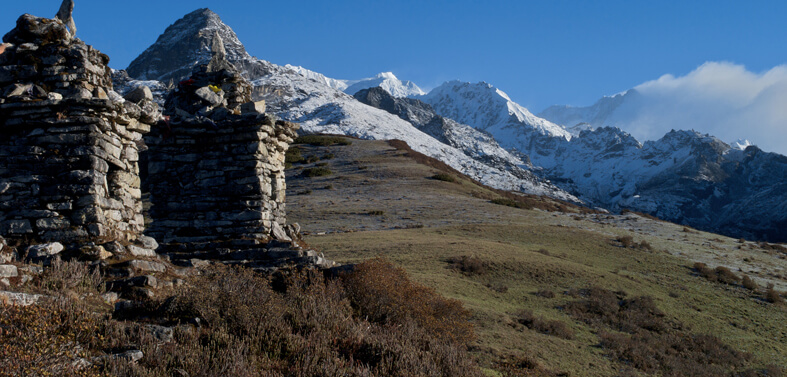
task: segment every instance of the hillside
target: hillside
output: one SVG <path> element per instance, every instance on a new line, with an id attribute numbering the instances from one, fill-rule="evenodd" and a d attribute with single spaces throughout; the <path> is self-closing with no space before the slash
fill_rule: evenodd
<path id="1" fill-rule="evenodd" d="M 304 157 L 315 156 L 321 159 L 308 164 L 295 163 L 288 173 L 289 218 L 301 223 L 308 243 L 341 262 L 355 262 L 382 256 L 402 265 L 419 281 L 449 297 L 461 300 L 471 311 L 480 337 L 472 352 L 487 368 L 494 369 L 499 361 L 528 357 L 534 364 L 570 375 L 612 376 L 626 371 L 624 364 L 608 356 L 610 350 L 599 347 L 600 328 L 568 314 L 566 307 L 585 297 L 582 290 L 596 286 L 612 292 L 625 292 L 627 298 L 649 295 L 669 323 L 677 323 L 692 334 L 712 334 L 733 348 L 753 354 L 750 365 L 787 365 L 787 333 L 782 325 L 787 318 L 786 307 L 767 303 L 761 291 L 771 283 L 779 290 L 787 290 L 787 252 L 774 246 L 745 242 L 637 215 L 581 214 L 567 207 L 563 213 L 521 209 L 490 203 L 496 194 L 458 175 L 455 183 L 432 178 L 442 170 L 422 164 L 385 142 L 353 140 L 351 145 L 317 146 L 297 145 Z M 727 267 L 738 276 L 748 275 L 760 288 L 757 294 L 740 286 L 708 281 L 692 268 L 697 261 L 712 268 Z M 519 323 L 523 310 L 530 310 L 536 317 L 563 322 L 574 335 L 569 339 L 546 335 Z M 321 164 L 333 173 L 319 177 L 304 177 L 303 170 Z M 619 240 L 627 237 L 650 246 L 624 248 Z"/>

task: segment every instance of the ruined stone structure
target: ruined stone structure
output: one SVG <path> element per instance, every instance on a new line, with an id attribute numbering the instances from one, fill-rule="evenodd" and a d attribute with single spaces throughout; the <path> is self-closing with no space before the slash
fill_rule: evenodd
<path id="1" fill-rule="evenodd" d="M 286 150 L 297 134 L 297 124 L 276 120 L 265 112 L 265 102 L 251 102 L 251 86 L 224 57 L 224 49 L 218 34 L 214 38 L 213 58 L 209 64 L 196 67 L 190 78 L 180 83 L 167 99 L 164 114 L 170 118 L 165 126 L 156 127 L 144 138 L 149 147 L 147 181 L 151 195 L 152 207 L 150 213 L 153 220 L 148 233 L 160 242 L 159 252 L 166 254 L 175 262 L 193 258 L 222 260 L 226 263 L 241 263 L 252 267 L 269 268 L 288 263 L 305 264 L 326 263 L 312 251 L 306 251 L 291 242 L 298 237 L 298 228 L 286 225 L 284 163 Z"/>
<path id="2" fill-rule="evenodd" d="M 143 97 L 136 103 L 126 101 L 113 91 L 107 56 L 75 38 L 60 19 L 49 19 L 23 15 L 18 19 L 16 28 L 3 37 L 4 50 L 0 56 L 0 233 L 10 245 L 45 243 L 57 241 L 65 245 L 67 251 L 110 244 L 112 249 L 131 247 L 140 253 L 151 253 L 156 241 L 141 238 L 144 228 L 138 162 L 138 143 L 160 116 L 157 105 Z"/>
<path id="3" fill-rule="evenodd" d="M 47 263 L 60 254 L 99 261 L 111 290 L 135 294 L 157 285 L 154 275 L 170 268 L 159 260 L 162 254 L 184 267 L 205 264 L 194 259 L 212 259 L 228 264 L 241 264 L 271 273 L 286 265 L 330 267 L 335 264 L 298 245 L 299 227 L 286 224 L 284 160 L 287 147 L 297 135 L 295 124 L 274 119 L 265 112 L 265 102 L 251 102 L 251 86 L 228 61 L 220 37 L 214 36 L 213 59 L 207 64 L 196 67 L 192 76 L 170 93 L 163 117 L 148 87 L 139 87 L 122 97 L 113 90 L 107 56 L 74 38 L 73 0 L 66 0 L 54 20 L 23 14 L 16 27 L 4 37 L 0 55 L 0 271 L 0 282 L 17 273 L 12 262 L 19 259 Z M 151 196 L 150 225 L 146 232 L 142 196 L 142 177 Z M 141 175 L 140 159 L 148 171 Z"/>

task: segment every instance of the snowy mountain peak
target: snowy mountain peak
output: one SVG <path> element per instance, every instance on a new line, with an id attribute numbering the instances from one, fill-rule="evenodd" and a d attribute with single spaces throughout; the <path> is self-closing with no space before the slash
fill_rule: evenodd
<path id="1" fill-rule="evenodd" d="M 509 96 L 501 90 L 486 82 L 472 83 L 457 81 L 449 81 L 439 86 L 421 98 L 425 102 L 430 104 L 440 115 L 488 132 L 493 135 L 504 147 L 521 149 L 523 145 L 531 145 L 532 138 L 537 136 L 570 140 L 572 135 L 564 128 L 546 120 L 535 116 L 527 109 L 511 100 Z"/>
<path id="2" fill-rule="evenodd" d="M 223 23 L 219 16 L 208 8 L 202 8 L 188 14 L 171 25 L 158 37 L 157 41 L 131 63 L 126 70 L 131 77 L 142 80 L 151 80 L 166 81 L 170 79 L 178 80 L 188 75 L 194 65 L 209 61 L 211 54 L 211 47 L 214 36 L 217 32 L 224 44 L 229 61 L 251 60 L 252 58 L 247 52 L 235 33 L 230 27 Z"/>
<path id="3" fill-rule="evenodd" d="M 424 95 L 426 93 L 414 83 L 410 81 L 401 81 L 391 72 L 378 73 L 376 77 L 352 81 L 349 80 L 345 81 L 348 86 L 342 90 L 348 94 L 353 95 L 361 90 L 376 87 L 381 87 L 394 97 L 401 98 Z"/>
<path id="4" fill-rule="evenodd" d="M 746 139 L 739 139 L 734 142 L 730 143 L 731 147 L 742 151 L 744 150 L 748 147 L 754 145 L 752 142 Z"/>

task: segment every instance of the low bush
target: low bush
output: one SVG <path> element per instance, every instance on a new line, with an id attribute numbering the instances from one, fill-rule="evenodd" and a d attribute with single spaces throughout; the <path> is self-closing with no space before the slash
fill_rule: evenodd
<path id="1" fill-rule="evenodd" d="M 431 178 L 435 180 L 443 181 L 445 182 L 456 183 L 457 181 L 456 177 L 450 174 L 444 173 L 440 173 L 433 175 Z"/>
<path id="2" fill-rule="evenodd" d="M 689 333 L 684 326 L 676 321 L 666 319 L 666 314 L 657 308 L 653 299 L 647 296 L 626 299 L 623 292 L 612 292 L 599 288 L 593 288 L 580 292 L 584 300 L 569 303 L 565 310 L 574 317 L 598 329 L 601 345 L 612 359 L 650 375 L 687 376 L 730 375 L 747 363 L 751 356 L 733 349 L 714 336 Z"/>
<path id="3" fill-rule="evenodd" d="M 627 248 L 634 247 L 636 244 L 631 236 L 620 236 L 616 238 L 616 241 L 620 243 L 622 247 Z"/>
<path id="4" fill-rule="evenodd" d="M 301 163 L 305 161 L 305 159 L 302 154 L 302 149 L 297 147 L 290 147 L 285 154 L 285 163 L 293 164 L 297 163 Z"/>
<path id="5" fill-rule="evenodd" d="M 743 279 L 742 280 L 742 284 L 745 288 L 750 290 L 755 291 L 759 288 L 757 284 L 748 275 L 744 275 Z"/>
<path id="6" fill-rule="evenodd" d="M 333 173 L 329 168 L 323 167 L 316 167 L 314 168 L 308 168 L 303 170 L 301 174 L 306 177 L 314 177 L 327 176 L 333 174 Z"/>
<path id="7" fill-rule="evenodd" d="M 518 323 L 528 328 L 544 334 L 554 336 L 568 340 L 573 339 L 574 333 L 572 329 L 563 322 L 556 320 L 547 320 L 536 316 L 529 310 L 523 310 L 514 315 Z"/>
<path id="8" fill-rule="evenodd" d="M 444 298 L 431 289 L 411 281 L 404 270 L 382 259 L 374 259 L 355 266 L 354 272 L 342 278 L 353 306 L 359 314 L 376 323 L 399 326 L 412 321 L 433 337 L 461 344 L 469 344 L 474 338 L 473 326 L 469 321 L 470 313 L 464 309 L 459 301 Z"/>
<path id="9" fill-rule="evenodd" d="M 556 295 L 553 291 L 544 289 L 540 290 L 535 293 L 536 296 L 546 298 L 551 298 L 549 299 L 556 297 Z"/>
<path id="10" fill-rule="evenodd" d="M 783 298 L 777 290 L 775 290 L 773 286 L 770 286 L 766 289 L 765 294 L 765 298 L 768 302 L 776 304 L 780 304 L 785 302 L 784 298 Z"/>
<path id="11" fill-rule="evenodd" d="M 467 321 L 469 316 L 459 303 L 445 299 L 428 289 L 412 283 L 406 273 L 386 262 L 372 261 L 357 265 L 355 270 L 339 279 L 326 281 L 320 273 L 302 272 L 280 277 L 273 289 L 270 281 L 248 269 L 212 266 L 173 296 L 162 301 L 157 311 L 159 320 L 176 327 L 172 343 L 163 344 L 155 341 L 142 325 L 116 325 L 107 335 L 109 349 L 120 349 L 132 343 L 148 355 L 136 364 L 110 363 L 107 370 L 112 375 L 141 376 L 212 376 L 218 374 L 232 376 L 413 376 L 420 375 L 481 377 L 480 370 L 467 353 L 465 343 L 472 338 L 472 328 Z M 378 281 L 378 277 L 388 277 L 390 281 Z"/>
<path id="12" fill-rule="evenodd" d="M 449 264 L 449 268 L 459 271 L 469 275 L 480 275 L 485 274 L 489 267 L 489 263 L 476 257 L 462 256 L 460 257 L 453 257 L 448 259 L 447 261 Z"/>
<path id="13" fill-rule="evenodd" d="M 366 214 L 370 216 L 381 216 L 385 215 L 385 211 L 381 210 L 372 210 L 366 213 Z"/>
<path id="14" fill-rule="evenodd" d="M 292 144 L 307 144 L 315 146 L 321 146 L 344 145 L 352 145 L 352 141 L 344 137 L 339 136 L 321 135 L 305 135 L 297 138 Z"/>

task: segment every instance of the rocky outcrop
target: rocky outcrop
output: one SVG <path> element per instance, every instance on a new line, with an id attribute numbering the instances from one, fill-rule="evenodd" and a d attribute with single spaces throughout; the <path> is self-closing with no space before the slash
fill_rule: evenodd
<path id="1" fill-rule="evenodd" d="M 261 64 L 248 54 L 232 29 L 221 21 L 218 15 L 210 10 L 205 8 L 190 13 L 167 28 L 165 32 L 142 54 L 129 64 L 126 70 L 130 77 L 141 80 L 156 80 L 166 83 L 170 81 L 178 82 L 188 77 L 195 66 L 208 63 L 213 55 L 212 50 L 214 36 L 218 33 L 226 47 L 226 60 L 232 63 L 248 78 L 262 75 L 268 72 L 265 64 Z"/>
<path id="2" fill-rule="evenodd" d="M 23 14 L 18 20 L 16 28 L 4 36 L 5 50 L 0 56 L 0 232 L 11 246 L 58 242 L 65 244 L 66 253 L 94 253 L 84 248 L 98 248 L 107 243 L 117 242 L 123 246 L 137 245 L 144 229 L 138 164 L 139 144 L 159 115 L 157 106 L 148 100 L 126 101 L 113 91 L 107 56 L 76 39 L 60 19 L 47 19 Z"/>

